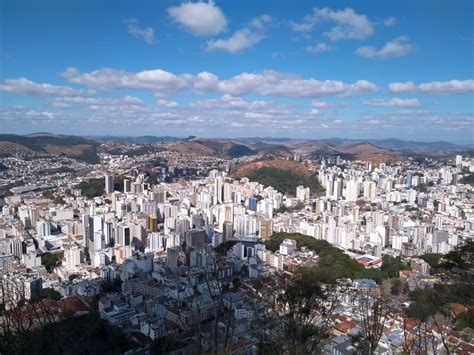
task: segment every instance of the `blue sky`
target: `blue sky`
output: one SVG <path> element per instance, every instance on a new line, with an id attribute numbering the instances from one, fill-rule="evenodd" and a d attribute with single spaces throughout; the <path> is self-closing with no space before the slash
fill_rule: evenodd
<path id="1" fill-rule="evenodd" d="M 350 138 L 397 138 L 428 141 L 445 140 L 462 143 L 474 143 L 473 5 L 471 1 L 225 1 L 204 2 L 156 1 L 2 1 L 0 5 L 1 57 L 0 80 L 0 132 L 20 134 L 41 131 L 72 134 L 164 135 L 219 137 L 267 136 L 305 138 L 345 137 Z"/>

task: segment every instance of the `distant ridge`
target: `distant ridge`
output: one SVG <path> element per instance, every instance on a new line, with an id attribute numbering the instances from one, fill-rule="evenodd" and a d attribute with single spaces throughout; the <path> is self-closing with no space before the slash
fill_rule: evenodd
<path id="1" fill-rule="evenodd" d="M 144 136 L 110 136 L 86 136 L 85 137 L 93 140 L 102 141 L 113 141 L 130 143 L 135 144 L 150 144 L 166 142 L 172 142 L 177 141 L 186 140 L 186 138 L 182 138 L 169 136 L 152 136 L 148 135 Z"/>
<path id="2" fill-rule="evenodd" d="M 99 163 L 100 159 L 97 153 L 98 142 L 83 138 L 84 137 L 60 135 L 42 132 L 22 136 L 11 134 L 0 134 L 0 146 L 3 146 L 4 154 L 9 150 L 21 148 L 22 147 L 24 151 L 29 152 L 45 153 L 65 156 L 89 163 Z"/>
<path id="3" fill-rule="evenodd" d="M 159 144 L 161 150 L 166 149 L 184 153 L 190 153 L 230 159 L 260 154 L 271 157 L 291 158 L 295 155 L 311 157 L 316 159 L 322 156 L 338 155 L 345 159 L 355 159 L 375 162 L 390 162 L 403 160 L 409 157 L 436 157 L 440 158 L 459 154 L 474 156 L 474 145 L 462 145 L 443 141 L 423 142 L 404 140 L 394 138 L 384 139 L 349 139 L 333 137 L 326 139 L 301 139 L 262 137 L 229 139 L 201 138 L 194 136 L 183 137 L 163 136 L 154 136 L 150 135 L 133 137 L 127 136 L 87 136 L 83 137 L 42 132 L 35 132 L 28 135 L 0 134 L 0 152 L 4 157 L 8 152 L 21 150 L 26 153 L 46 153 L 66 156 L 91 163 L 99 162 L 97 151 L 100 144 L 104 142 L 113 142 L 143 145 L 150 145 Z"/>

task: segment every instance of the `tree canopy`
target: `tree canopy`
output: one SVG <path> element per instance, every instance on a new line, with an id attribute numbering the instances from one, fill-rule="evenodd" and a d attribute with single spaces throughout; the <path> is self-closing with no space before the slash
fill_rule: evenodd
<path id="1" fill-rule="evenodd" d="M 366 269 L 355 260 L 338 248 L 333 246 L 328 242 L 324 240 L 319 240 L 309 236 L 297 233 L 282 233 L 274 233 L 270 239 L 265 241 L 266 248 L 275 252 L 284 239 L 292 239 L 296 241 L 298 248 L 305 247 L 315 252 L 319 257 L 317 265 L 314 269 L 314 273 L 319 274 L 319 280 L 324 283 L 335 283 L 338 279 L 345 278 L 357 279 L 364 278 L 373 279 L 379 284 L 385 279 L 399 276 L 399 271 L 410 268 L 398 258 L 394 258 L 389 256 L 384 256 L 381 268 L 371 269 Z"/>
<path id="2" fill-rule="evenodd" d="M 272 167 L 264 167 L 250 173 L 247 177 L 252 181 L 256 181 L 266 186 L 271 186 L 286 195 L 294 196 L 296 193 L 296 188 L 301 185 L 310 188 L 312 194 L 324 191 L 324 189 L 320 184 L 318 178 L 314 176 Z"/>

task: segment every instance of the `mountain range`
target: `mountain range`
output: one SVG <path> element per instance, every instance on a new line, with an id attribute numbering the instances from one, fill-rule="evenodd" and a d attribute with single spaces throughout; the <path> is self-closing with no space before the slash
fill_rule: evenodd
<path id="1" fill-rule="evenodd" d="M 165 136 L 148 136 L 132 137 L 110 136 L 103 137 L 60 135 L 43 132 L 26 135 L 0 134 L 0 156 L 4 155 L 13 150 L 61 155 L 92 163 L 99 162 L 97 153 L 102 142 L 111 142 L 147 145 L 159 145 L 169 150 L 181 153 L 192 153 L 207 156 L 214 156 L 229 159 L 260 154 L 278 157 L 291 157 L 297 155 L 315 158 L 323 156 L 340 156 L 344 159 L 355 159 L 369 161 L 376 163 L 383 161 L 387 162 L 402 160 L 408 157 L 442 157 L 451 156 L 455 154 L 474 155 L 474 145 L 460 145 L 448 142 L 426 142 L 408 141 L 397 139 L 370 139 L 364 140 L 333 138 L 325 139 L 302 139 L 259 137 L 251 138 L 220 139 L 200 138 L 192 136 L 184 138 Z"/>

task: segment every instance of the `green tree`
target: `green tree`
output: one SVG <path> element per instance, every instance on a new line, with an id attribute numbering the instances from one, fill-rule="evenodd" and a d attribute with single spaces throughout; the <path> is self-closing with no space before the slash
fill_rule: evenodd
<path id="1" fill-rule="evenodd" d="M 62 298 L 61 294 L 52 288 L 44 288 L 42 291 L 42 299 L 53 300 L 55 300 L 56 301 L 61 299 Z"/>
<path id="2" fill-rule="evenodd" d="M 62 259 L 63 254 L 61 253 L 50 253 L 48 252 L 41 255 L 41 264 L 45 266 L 46 269 L 50 274 L 56 265 L 57 265 L 58 261 Z"/>
<path id="3" fill-rule="evenodd" d="M 321 280 L 321 275 L 315 269 L 305 268 L 301 268 L 289 279 L 284 290 L 277 298 L 277 310 L 283 314 L 283 319 L 285 326 L 285 343 L 287 344 L 291 354 L 319 353 L 322 339 L 327 335 L 330 328 L 330 319 L 339 305 L 343 294 L 343 286 L 334 284 L 332 285 L 325 285 Z"/>

